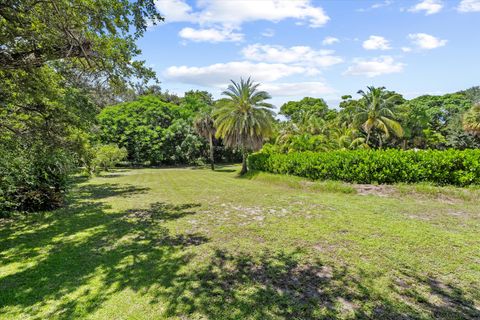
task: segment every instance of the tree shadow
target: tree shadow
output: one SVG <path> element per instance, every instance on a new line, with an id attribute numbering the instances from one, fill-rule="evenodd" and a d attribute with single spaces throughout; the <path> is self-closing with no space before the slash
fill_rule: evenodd
<path id="1" fill-rule="evenodd" d="M 233 254 L 223 250 L 216 250 L 209 262 L 194 272 L 178 274 L 172 291 L 162 297 L 162 301 L 168 301 L 166 316 L 184 318 L 199 314 L 209 319 L 383 319 L 480 319 L 480 311 L 462 289 L 451 285 L 445 286 L 440 280 L 429 278 L 427 283 L 418 275 L 414 275 L 418 286 L 428 285 L 424 292 L 415 291 L 415 300 L 410 299 L 413 293 L 393 291 L 399 294 L 394 298 L 376 290 L 372 278 L 361 271 L 351 269 L 344 265 L 326 265 L 319 260 L 308 263 L 299 258 L 301 250 L 291 253 L 265 251 L 259 255 L 241 253 Z M 440 295 L 448 302 L 441 306 L 428 301 L 428 296 L 433 294 Z"/>
<path id="2" fill-rule="evenodd" d="M 475 304 L 475 300 L 480 302 L 480 288 L 474 284 L 471 285 L 469 293 L 462 289 L 451 283 L 447 283 L 431 276 L 418 274 L 412 270 L 407 266 L 404 266 L 399 272 L 401 276 L 391 285 L 391 289 L 406 300 L 416 304 L 417 308 L 427 311 L 434 319 L 480 319 L 480 306 Z"/>
<path id="3" fill-rule="evenodd" d="M 242 179 L 250 180 L 254 178 L 260 174 L 260 171 L 254 170 L 249 170 L 246 174 L 243 175 L 239 175 L 235 178 Z"/>
<path id="4" fill-rule="evenodd" d="M 369 318 L 361 308 L 356 308 L 363 302 L 375 299 L 361 282 L 350 276 L 346 267 L 331 267 L 318 262 L 312 265 L 302 264 L 294 253 L 277 252 L 273 253 L 267 251 L 256 257 L 249 254 L 233 254 L 218 249 L 206 266 L 192 273 L 180 275 L 172 294 L 165 297 L 169 302 L 166 313 L 167 316 L 186 316 L 198 313 L 209 319 L 331 319 L 342 318 L 350 315 L 356 318 Z"/>
<path id="5" fill-rule="evenodd" d="M 127 211 L 127 214 L 134 217 L 145 220 L 160 219 L 164 221 L 169 220 L 173 220 L 181 218 L 185 216 L 195 214 L 196 212 L 191 210 L 200 206 L 200 204 L 189 204 L 175 205 L 162 202 L 152 203 L 149 209 L 132 209 Z"/>
<path id="6" fill-rule="evenodd" d="M 201 233 L 174 232 L 167 227 L 169 222 L 197 214 L 199 204 L 187 203 L 178 205 L 162 202 L 152 204 L 150 208 L 111 212 L 106 204 L 92 200 L 110 195 L 125 196 L 143 189 L 104 184 L 88 188 L 73 197 L 69 206 L 52 213 L 18 221 L 9 222 L 0 229 L 0 268 L 11 265 L 13 269 L 0 275 L 0 317 L 13 309 L 21 310 L 23 317 L 36 319 L 55 318 L 60 319 L 83 318 L 99 309 L 112 297 L 126 289 L 136 292 L 148 303 L 165 307 L 161 316 L 184 319 L 195 318 L 218 319 L 426 319 L 479 319 L 480 288 L 473 285 L 467 290 L 403 266 L 398 267 L 399 277 L 391 281 L 388 292 L 376 290 L 372 275 L 343 264 L 327 264 L 320 259 L 307 261 L 301 248 L 289 253 L 282 250 L 253 253 L 235 252 L 219 249 L 220 244 L 203 246 L 211 240 Z M 15 264 L 22 265 L 15 270 Z"/>
<path id="7" fill-rule="evenodd" d="M 239 170 L 233 169 L 215 169 L 215 172 L 226 173 L 232 173 L 237 171 Z"/>
<path id="8" fill-rule="evenodd" d="M 118 184 L 106 183 L 101 184 L 93 184 L 83 185 L 76 188 L 75 189 L 71 196 L 71 200 L 75 201 L 77 200 L 86 199 L 93 200 L 117 196 L 126 197 L 147 193 L 150 189 L 145 187 L 139 187 L 131 185 Z"/>
<path id="9" fill-rule="evenodd" d="M 168 219 L 175 219 L 194 214 L 197 204 L 171 205 L 163 203 L 154 204 L 150 210 L 134 211 L 111 213 L 105 212 L 106 206 L 102 203 L 85 201 L 81 203 L 72 203 L 69 207 L 55 212 L 52 216 L 36 221 L 32 219 L 13 225 L 10 232 L 0 232 L 0 266 L 10 264 L 21 263 L 27 259 L 32 261 L 15 272 L 0 276 L 0 314 L 11 307 L 21 309 L 24 315 L 34 318 L 55 318 L 62 319 L 83 317 L 88 313 L 95 311 L 109 296 L 127 287 L 137 291 L 145 290 L 153 286 L 169 287 L 177 272 L 191 260 L 191 254 L 185 249 L 191 246 L 198 246 L 207 242 L 208 238 L 201 234 L 194 233 L 182 234 L 174 234 L 162 224 Z M 94 279 L 100 279 L 100 286 L 79 294 L 80 288 L 87 286 Z M 47 315 L 37 313 L 48 304 L 50 311 Z M 70 295 L 77 298 L 63 299 Z"/>
<path id="10" fill-rule="evenodd" d="M 108 171 L 103 171 L 98 174 L 98 177 L 105 178 L 114 178 L 126 176 L 126 174 L 124 174 L 132 171 L 132 168 L 113 168 L 115 169 L 111 169 Z"/>
<path id="11" fill-rule="evenodd" d="M 232 168 L 233 165 L 231 164 L 215 164 L 215 168 L 213 172 L 228 173 L 230 173 L 235 172 L 239 170 L 238 168 Z M 202 166 L 191 167 L 188 169 L 195 170 L 211 170 L 210 165 L 206 165 Z"/>

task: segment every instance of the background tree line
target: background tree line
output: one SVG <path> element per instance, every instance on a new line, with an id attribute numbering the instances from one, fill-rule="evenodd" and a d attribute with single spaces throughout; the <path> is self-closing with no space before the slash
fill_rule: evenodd
<path id="1" fill-rule="evenodd" d="M 349 95 L 343 96 L 338 108 L 330 109 L 323 99 L 306 97 L 299 101 L 291 101 L 281 106 L 280 113 L 287 121 L 277 123 L 275 136 L 270 141 L 279 152 L 306 151 L 323 151 L 343 149 L 349 150 L 370 148 L 431 149 L 443 150 L 448 148 L 463 149 L 480 147 L 479 122 L 480 87 L 473 87 L 463 91 L 439 96 L 425 95 L 409 100 L 404 99 L 401 94 L 381 88 L 368 87 L 366 92 L 361 89 L 358 93 L 360 97 L 356 99 Z"/>

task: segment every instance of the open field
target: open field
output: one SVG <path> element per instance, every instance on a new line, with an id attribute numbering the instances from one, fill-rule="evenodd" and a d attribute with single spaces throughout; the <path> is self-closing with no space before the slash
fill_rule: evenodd
<path id="1" fill-rule="evenodd" d="M 58 319 L 77 318 L 100 319 L 294 319 L 335 318 L 430 319 L 480 319 L 480 210 L 478 189 L 439 188 L 419 185 L 390 187 L 354 186 L 334 182 L 314 183 L 291 177 L 277 176 L 261 173 L 238 179 L 235 167 L 226 166 L 215 172 L 204 169 L 124 169 L 78 184 L 71 193 L 68 206 L 63 209 L 0 223 L 0 319 Z"/>

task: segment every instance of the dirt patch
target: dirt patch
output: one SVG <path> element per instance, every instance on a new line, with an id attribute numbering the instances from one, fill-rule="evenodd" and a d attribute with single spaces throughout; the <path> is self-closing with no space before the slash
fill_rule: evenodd
<path id="1" fill-rule="evenodd" d="M 382 185 L 360 184 L 355 184 L 351 186 L 353 186 L 359 195 L 375 195 L 379 196 L 386 197 L 393 195 L 396 191 L 394 187 L 389 185 Z"/>
<path id="2" fill-rule="evenodd" d="M 451 211 L 446 213 L 452 216 L 459 217 L 470 217 L 470 214 L 466 213 L 468 212 L 460 211 Z"/>

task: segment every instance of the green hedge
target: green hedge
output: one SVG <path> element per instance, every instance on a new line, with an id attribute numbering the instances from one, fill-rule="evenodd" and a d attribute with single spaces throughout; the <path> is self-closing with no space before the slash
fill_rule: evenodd
<path id="1" fill-rule="evenodd" d="M 389 150 L 371 150 L 335 151 L 318 153 L 312 152 L 298 152 L 286 154 L 264 151 L 250 155 L 248 162 L 251 169 L 274 173 L 295 175 L 315 180 L 338 180 L 357 183 L 378 183 L 385 184 L 401 182 L 405 183 L 428 182 L 443 185 L 448 184 L 462 186 L 473 184 L 480 184 L 480 150 L 447 150 L 443 151 L 433 150 L 406 151 L 391 149 Z"/>

